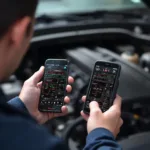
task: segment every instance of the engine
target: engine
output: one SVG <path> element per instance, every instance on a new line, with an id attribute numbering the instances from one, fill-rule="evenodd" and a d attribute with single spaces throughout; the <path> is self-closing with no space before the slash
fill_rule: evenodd
<path id="1" fill-rule="evenodd" d="M 45 125 L 53 134 L 58 136 L 64 138 L 69 145 L 71 145 L 71 150 L 79 150 L 83 148 L 85 144 L 85 139 L 87 134 L 85 121 L 80 117 L 80 112 L 83 108 L 83 104 L 81 101 L 81 97 L 86 94 L 87 89 L 89 81 L 94 64 L 97 60 L 114 62 L 120 64 L 122 68 L 119 85 L 118 94 L 122 96 L 123 100 L 122 111 L 122 117 L 124 121 L 124 124 L 119 135 L 117 140 L 120 141 L 127 139 L 136 134 L 150 131 L 150 94 L 149 90 L 150 84 L 150 59 L 149 46 L 139 44 L 134 41 L 136 40 L 131 41 L 125 36 L 108 35 L 103 37 L 95 36 L 92 38 L 81 37 L 76 39 L 58 39 L 39 41 L 35 38 L 33 38 L 30 49 L 29 50 L 19 69 L 15 73 L 8 81 L 1 84 L 1 88 L 7 96 L 7 100 L 11 98 L 18 95 L 21 89 L 23 82 L 33 74 L 42 65 L 44 65 L 45 60 L 49 58 L 64 58 L 70 60 L 69 69 L 69 73 L 75 80 L 72 93 L 70 94 L 71 102 L 68 106 L 69 112 L 67 116 L 62 117 L 52 120 Z"/>

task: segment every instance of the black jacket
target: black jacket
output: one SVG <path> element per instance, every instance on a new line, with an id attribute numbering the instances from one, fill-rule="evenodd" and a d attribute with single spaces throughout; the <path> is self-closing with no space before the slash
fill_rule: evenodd
<path id="1" fill-rule="evenodd" d="M 26 108 L 19 98 L 18 97 L 8 102 L 8 104 L 0 103 L 0 149 L 3 150 L 56 150 L 68 150 L 68 148 L 62 140 L 50 134 L 49 133 L 47 129 L 40 125 L 27 113 L 26 114 L 27 109 Z M 87 139 L 87 143 L 84 149 L 85 150 L 121 150 L 120 146 L 117 144 L 112 134 L 107 130 L 106 129 L 98 128 L 93 131 L 88 135 Z"/>

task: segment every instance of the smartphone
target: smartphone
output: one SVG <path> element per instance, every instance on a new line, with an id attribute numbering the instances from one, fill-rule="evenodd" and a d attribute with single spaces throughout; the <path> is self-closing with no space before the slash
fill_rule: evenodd
<path id="1" fill-rule="evenodd" d="M 42 86 L 40 98 L 39 105 L 39 111 L 44 112 L 61 113 L 61 108 L 64 104 L 64 98 L 66 94 L 66 87 L 68 79 L 68 60 L 58 59 L 47 59 L 45 63 L 45 69 Z"/>
<path id="2" fill-rule="evenodd" d="M 91 101 L 97 101 L 102 112 L 104 112 L 108 110 L 112 105 L 114 100 L 116 96 L 117 91 L 119 84 L 119 79 L 121 70 L 121 66 L 117 64 L 109 62 L 96 61 L 94 68 L 90 81 L 87 93 L 87 97 L 85 103 L 84 102 L 84 107 L 83 109 L 84 113 L 89 114 L 90 112 L 90 110 L 89 105 Z"/>

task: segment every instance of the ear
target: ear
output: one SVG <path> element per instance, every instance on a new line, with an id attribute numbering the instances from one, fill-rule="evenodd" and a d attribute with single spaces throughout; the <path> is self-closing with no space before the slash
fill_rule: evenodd
<path id="1" fill-rule="evenodd" d="M 30 17 L 25 17 L 15 22 L 11 28 L 9 32 L 9 36 L 11 39 L 11 43 L 15 44 L 15 46 L 20 46 L 25 38 L 25 37 L 29 36 L 28 29 L 29 31 L 29 26 L 31 25 L 31 21 L 32 21 Z"/>

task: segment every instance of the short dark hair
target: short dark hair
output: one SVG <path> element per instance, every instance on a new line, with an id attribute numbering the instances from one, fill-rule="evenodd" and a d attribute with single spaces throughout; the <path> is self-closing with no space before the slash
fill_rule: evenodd
<path id="1" fill-rule="evenodd" d="M 6 33 L 7 33 L 8 30 L 15 22 L 16 21 L 26 16 L 33 17 L 35 13 L 38 1 L 39 0 L 0 0 L 0 38 Z"/>

